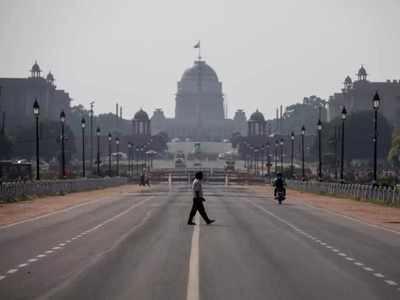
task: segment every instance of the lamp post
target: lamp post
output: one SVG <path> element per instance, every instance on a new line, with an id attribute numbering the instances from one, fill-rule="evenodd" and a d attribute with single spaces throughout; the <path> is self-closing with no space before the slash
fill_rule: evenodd
<path id="1" fill-rule="evenodd" d="M 145 164 L 144 149 L 143 145 L 140 149 L 141 155 L 140 161 L 141 165 L 141 173 L 143 174 L 144 171 L 143 164 Z"/>
<path id="2" fill-rule="evenodd" d="M 60 114 L 61 128 L 61 153 L 62 171 L 62 178 L 65 178 L 65 139 L 65 112 L 63 111 L 62 110 Z"/>
<path id="3" fill-rule="evenodd" d="M 277 139 L 275 142 L 274 153 L 275 169 L 275 174 L 279 173 L 278 172 L 278 155 L 277 151 L 279 150 L 277 150 L 279 145 L 279 141 Z"/>
<path id="4" fill-rule="evenodd" d="M 33 105 L 33 113 L 35 118 L 36 134 L 36 180 L 40 180 L 40 176 L 39 159 L 39 122 L 40 108 L 37 99 L 35 99 L 35 101 Z"/>
<path id="5" fill-rule="evenodd" d="M 293 179 L 294 173 L 294 144 L 295 136 L 293 131 L 292 131 L 290 136 L 291 144 L 291 176 Z"/>
<path id="6" fill-rule="evenodd" d="M 117 169 L 116 171 L 118 177 L 119 175 L 119 147 L 120 141 L 119 137 L 116 137 L 115 141 L 116 143 L 117 164 Z"/>
<path id="7" fill-rule="evenodd" d="M 305 129 L 306 131 L 304 124 L 301 129 L 301 143 L 302 159 L 302 180 L 305 180 L 305 160 L 304 149 L 304 145 Z"/>
<path id="8" fill-rule="evenodd" d="M 377 90 L 373 98 L 374 119 L 373 121 L 374 123 L 374 135 L 373 139 L 374 149 L 374 155 L 373 160 L 374 158 L 373 167 L 373 184 L 377 184 L 377 153 L 378 125 L 378 112 L 380 104 L 380 98 L 378 93 Z"/>
<path id="9" fill-rule="evenodd" d="M 341 118 L 342 120 L 342 124 L 341 143 L 341 164 L 340 175 L 340 179 L 341 183 L 344 183 L 344 144 L 344 134 L 345 130 L 344 126 L 347 115 L 347 111 L 345 107 L 346 106 L 343 106 Z"/>
<path id="10" fill-rule="evenodd" d="M 267 172 L 269 178 L 270 176 L 271 160 L 270 157 L 270 144 L 268 141 L 266 145 L 267 151 L 267 155 L 266 153 L 267 159 Z"/>
<path id="11" fill-rule="evenodd" d="M 136 153 L 135 157 L 136 165 L 136 176 L 140 175 L 139 174 L 138 159 L 139 161 L 139 149 L 140 148 L 136 147 Z"/>
<path id="12" fill-rule="evenodd" d="M 264 175 L 264 168 L 265 152 L 265 146 L 264 144 L 261 148 L 261 173 L 263 177 Z"/>
<path id="13" fill-rule="evenodd" d="M 259 150 L 260 149 L 256 148 L 254 150 L 255 164 L 255 168 L 254 166 L 255 171 L 255 175 L 259 174 L 258 173 L 258 154 Z"/>
<path id="14" fill-rule="evenodd" d="M 322 123 L 320 119 L 319 119 L 317 124 L 318 134 L 318 154 L 319 158 L 318 171 L 318 177 L 321 182 L 322 179 L 322 141 L 321 137 L 322 129 Z"/>
<path id="15" fill-rule="evenodd" d="M 93 117 L 94 113 L 93 108 L 94 103 L 93 100 L 90 104 L 89 118 L 90 124 L 90 161 L 90 169 L 92 173 L 93 167 L 93 156 L 94 152 L 93 141 Z"/>
<path id="16" fill-rule="evenodd" d="M 82 177 L 84 177 L 86 176 L 85 163 L 85 132 L 86 122 L 85 118 L 83 118 L 81 119 L 82 137 Z"/>
<path id="17" fill-rule="evenodd" d="M 111 178 L 111 168 L 112 168 L 111 164 L 112 164 L 111 160 L 112 144 L 111 145 L 112 141 L 112 137 L 111 133 L 109 133 L 107 139 L 108 137 L 108 174 Z"/>
<path id="18" fill-rule="evenodd" d="M 130 142 L 128 142 L 128 176 L 132 176 L 131 162 L 132 158 L 132 143 Z"/>
<path id="19" fill-rule="evenodd" d="M 281 173 L 283 173 L 283 157 L 284 145 L 284 141 L 282 137 L 280 140 L 280 157 L 281 169 Z"/>
<path id="20" fill-rule="evenodd" d="M 97 175 L 100 176 L 100 129 L 98 126 L 96 130 L 97 144 L 97 157 L 96 161 L 97 167 Z"/>

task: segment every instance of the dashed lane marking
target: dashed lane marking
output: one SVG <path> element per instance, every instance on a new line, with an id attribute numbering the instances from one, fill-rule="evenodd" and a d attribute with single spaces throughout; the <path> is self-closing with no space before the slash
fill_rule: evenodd
<path id="1" fill-rule="evenodd" d="M 126 214 L 137 207 L 151 200 L 155 196 L 151 196 L 141 201 L 137 202 L 133 204 L 127 209 L 120 213 L 106 220 L 94 227 L 81 233 L 76 236 L 61 243 L 44 252 L 45 254 L 39 254 L 34 258 L 28 259 L 26 263 L 20 264 L 15 269 L 11 269 L 6 273 L 9 275 L 16 273 L 18 270 L 18 268 L 22 268 L 26 266 L 30 263 L 36 262 L 40 259 L 47 257 L 46 253 L 47 254 L 50 254 L 57 250 L 62 250 L 69 243 L 98 229 L 101 228 L 107 224 Z M 4 280 L 7 276 L 0 275 L 0 280 Z"/>
<path id="2" fill-rule="evenodd" d="M 269 215 L 293 229 L 297 232 L 310 239 L 322 246 L 325 246 L 325 248 L 329 249 L 333 252 L 342 257 L 348 261 L 352 261 L 354 265 L 361 267 L 368 272 L 373 272 L 374 270 L 373 268 L 365 266 L 362 262 L 358 261 L 354 261 L 355 259 L 342 252 L 338 249 L 334 248 L 327 243 L 318 239 L 307 233 L 303 231 L 296 226 L 290 223 L 284 219 L 280 217 L 269 211 L 263 207 L 257 204 L 255 204 L 248 200 L 245 200 L 253 206 L 263 211 Z M 397 282 L 390 280 L 384 280 L 385 283 L 391 286 L 398 286 Z M 370 273 L 374 276 L 378 278 L 385 278 L 385 275 L 381 273 Z M 400 288 L 397 289 L 400 291 Z"/>
<path id="3" fill-rule="evenodd" d="M 200 219 L 198 214 L 196 217 L 196 224 L 194 227 L 191 244 L 191 248 L 189 264 L 189 269 L 187 289 L 187 293 L 186 300 L 199 300 L 199 247 L 200 223 Z"/>

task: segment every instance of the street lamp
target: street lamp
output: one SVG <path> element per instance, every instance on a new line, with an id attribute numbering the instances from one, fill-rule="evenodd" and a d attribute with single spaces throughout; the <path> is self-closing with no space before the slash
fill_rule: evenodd
<path id="1" fill-rule="evenodd" d="M 62 110 L 60 114 L 61 128 L 61 151 L 62 169 L 62 178 L 65 178 L 66 174 L 65 173 L 65 112 Z"/>
<path id="2" fill-rule="evenodd" d="M 140 149 L 141 155 L 140 161 L 141 165 L 141 172 L 143 175 L 144 170 L 143 166 L 144 168 L 146 165 L 144 153 L 144 149 L 143 145 Z M 144 163 L 144 166 L 143 165 Z"/>
<path id="3" fill-rule="evenodd" d="M 321 182 L 322 179 L 322 142 L 321 138 L 322 128 L 322 123 L 320 119 L 319 119 L 317 124 L 318 134 L 318 148 L 319 158 L 318 173 L 318 177 Z"/>
<path id="4" fill-rule="evenodd" d="M 282 137 L 280 140 L 280 149 L 281 147 L 280 151 L 281 149 L 280 153 L 281 169 L 281 173 L 283 173 L 283 157 L 284 145 L 284 141 Z"/>
<path id="5" fill-rule="evenodd" d="M 295 135 L 293 131 L 292 130 L 290 138 L 291 140 L 291 176 L 293 179 L 294 173 L 294 145 Z"/>
<path id="6" fill-rule="evenodd" d="M 265 145 L 262 145 L 261 150 L 261 173 L 263 177 L 264 175 L 264 168 L 265 152 Z"/>
<path id="7" fill-rule="evenodd" d="M 279 141 L 277 139 L 275 142 L 274 152 L 275 168 L 275 174 L 279 173 L 278 172 L 278 151 L 277 153 L 278 149 L 277 151 L 279 145 Z"/>
<path id="8" fill-rule="evenodd" d="M 33 106 L 33 113 L 35 118 L 36 134 L 36 180 L 40 180 L 40 176 L 39 159 L 39 120 L 40 108 L 37 99 L 35 99 Z"/>
<path id="9" fill-rule="evenodd" d="M 116 143 L 117 164 L 117 169 L 116 171 L 118 177 L 119 175 L 119 147 L 120 141 L 119 137 L 116 137 L 115 141 Z"/>
<path id="10" fill-rule="evenodd" d="M 100 176 L 100 129 L 98 126 L 96 130 L 97 144 L 97 162 L 96 160 L 97 166 L 97 175 Z"/>
<path id="11" fill-rule="evenodd" d="M 378 125 L 378 112 L 380 104 L 380 98 L 378 93 L 377 90 L 373 98 L 374 119 L 373 121 L 374 123 L 374 135 L 373 139 L 374 149 L 373 175 L 373 183 L 376 184 L 377 182 L 377 153 Z"/>
<path id="12" fill-rule="evenodd" d="M 266 145 L 267 151 L 267 170 L 268 176 L 269 178 L 271 174 L 270 173 L 271 164 L 270 153 L 270 144 L 268 141 Z"/>
<path id="13" fill-rule="evenodd" d="M 82 177 L 85 177 L 86 173 L 85 166 L 85 132 L 86 122 L 85 118 L 83 118 L 81 119 L 82 137 Z"/>
<path id="14" fill-rule="evenodd" d="M 94 151 L 93 142 L 93 120 L 94 110 L 93 112 L 94 101 L 90 102 L 89 121 L 90 119 L 90 166 L 91 172 L 93 169 L 93 155 Z"/>
<path id="15" fill-rule="evenodd" d="M 254 151 L 255 165 L 254 167 L 255 171 L 255 175 L 259 174 L 258 173 L 258 150 L 259 152 L 258 148 L 255 148 Z"/>
<path id="16" fill-rule="evenodd" d="M 304 149 L 304 145 L 305 129 L 306 131 L 304 124 L 301 129 L 301 144 L 302 150 L 301 148 L 302 154 L 302 179 L 305 180 L 305 162 Z"/>
<path id="17" fill-rule="evenodd" d="M 136 153 L 135 157 L 136 165 L 136 175 L 138 178 L 139 173 L 139 169 L 138 165 L 139 161 L 139 147 L 136 147 Z"/>
<path id="18" fill-rule="evenodd" d="M 341 164 L 340 177 L 341 183 L 344 183 L 344 179 L 343 175 L 344 169 L 344 135 L 345 129 L 344 127 L 345 121 L 347 117 L 347 111 L 345 107 L 346 106 L 343 106 L 341 118 L 342 120 L 342 126 L 341 145 Z"/>
<path id="19" fill-rule="evenodd" d="M 108 174 L 111 178 L 111 158 L 112 146 L 111 141 L 112 143 L 112 136 L 110 132 L 108 135 L 108 154 L 109 158 L 108 167 Z"/>
<path id="20" fill-rule="evenodd" d="M 132 143 L 130 142 L 128 142 L 128 175 L 131 176 L 132 176 L 131 163 L 131 162 L 132 156 L 131 158 L 132 152 L 131 154 L 132 150 L 131 152 L 132 148 Z"/>

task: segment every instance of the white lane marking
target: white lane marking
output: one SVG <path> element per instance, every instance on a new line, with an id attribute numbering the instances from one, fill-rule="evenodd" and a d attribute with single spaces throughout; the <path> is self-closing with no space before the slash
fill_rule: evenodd
<path id="1" fill-rule="evenodd" d="M 106 200 L 107 199 L 111 197 L 104 197 L 96 200 L 90 200 L 86 202 L 73 206 L 63 209 L 53 212 L 42 215 L 28 219 L 16 222 L 11 224 L 0 226 L 0 230 L 6 229 L 18 225 L 26 223 L 31 222 L 48 217 L 57 214 L 69 211 L 74 209 L 77 208 L 92 204 L 94 204 L 100 201 Z"/>
<path id="2" fill-rule="evenodd" d="M 17 272 L 19 270 L 17 269 L 9 269 L 11 270 L 7 271 L 7 274 L 12 274 Z"/>
<path id="3" fill-rule="evenodd" d="M 91 232 L 98 229 L 120 217 L 126 214 L 137 207 L 147 202 L 153 198 L 155 196 L 151 196 L 141 201 L 135 203 L 127 209 L 124 211 L 110 218 L 94 227 L 90 229 L 85 231 L 85 234 L 89 234 Z M 56 250 L 63 249 L 61 248 L 67 244 L 63 243 L 59 243 L 61 247 L 57 246 L 53 247 L 52 250 L 48 250 L 44 253 L 51 253 L 55 251 Z M 28 259 L 28 262 L 34 262 L 38 261 L 38 258 L 31 258 L 33 259 Z M 75 240 L 74 239 L 82 236 L 82 233 L 71 239 L 71 240 Z M 35 256 L 38 257 L 44 257 L 47 255 L 42 254 Z M 10 273 L 10 271 L 15 270 L 13 269 L 8 271 L 9 275 L 15 272 Z M 146 214 L 145 220 L 148 218 L 149 214 Z M 5 277 L 3 278 L 0 277 L 0 280 L 4 279 Z M 19 270 L 17 269 L 14 271 L 16 272 Z"/>
<path id="4" fill-rule="evenodd" d="M 44 254 L 40 254 L 36 256 L 39 258 L 42 258 L 47 256 Z"/>
<path id="5" fill-rule="evenodd" d="M 47 254 L 50 254 L 54 252 L 52 250 L 48 250 L 44 252 Z"/>
<path id="6" fill-rule="evenodd" d="M 323 212 L 342 217 L 349 220 L 371 227 L 393 233 L 399 235 L 400 235 L 400 231 L 393 230 L 386 227 L 385 227 L 367 222 L 357 218 L 348 216 L 343 214 L 332 211 L 328 209 L 321 208 L 313 206 L 309 204 L 303 203 L 303 205 L 312 209 L 317 210 L 323 211 Z"/>
<path id="7" fill-rule="evenodd" d="M 299 231 L 298 227 L 292 224 L 280 217 L 267 210 L 261 206 L 255 204 L 248 200 L 245 200 L 249 203 L 255 207 L 256 207 L 262 210 L 269 215 L 280 221 L 296 231 L 300 232 Z M 343 257 L 344 258 L 349 261 L 354 261 L 354 258 L 348 257 L 346 253 L 341 252 L 337 249 L 333 248 L 327 244 L 318 239 L 311 238 L 315 241 L 315 242 L 321 244 L 325 244 L 325 247 L 330 249 L 338 255 Z M 388 285 L 396 286 L 399 285 L 395 282 L 391 280 L 384 280 Z M 383 278 L 385 277 L 383 274 L 379 273 L 373 273 L 374 276 L 379 278 Z M 373 272 L 374 270 L 373 268 L 369 267 L 363 267 L 364 270 L 369 272 Z M 359 266 L 364 266 L 364 264 L 360 262 L 352 262 L 356 265 Z M 306 233 L 304 233 L 305 236 L 309 235 Z M 400 291 L 400 287 L 398 290 Z"/>
<path id="8" fill-rule="evenodd" d="M 4 276 L 0 275 L 0 280 L 2 280 L 6 278 L 6 276 Z"/>
<path id="9" fill-rule="evenodd" d="M 29 263 L 24 263 L 19 265 L 18 264 L 18 268 L 23 268 L 29 265 L 27 264 Z"/>
<path id="10" fill-rule="evenodd" d="M 196 224 L 194 227 L 191 244 L 191 249 L 189 265 L 189 271 L 187 289 L 187 293 L 186 300 L 199 300 L 199 247 L 200 223 L 200 219 L 198 214 L 196 217 Z"/>

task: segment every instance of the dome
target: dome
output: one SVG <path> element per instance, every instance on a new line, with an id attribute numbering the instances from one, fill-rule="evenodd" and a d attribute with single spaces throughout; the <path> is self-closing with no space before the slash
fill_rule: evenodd
<path id="1" fill-rule="evenodd" d="M 52 73 L 50 72 L 52 71 L 50 71 L 47 76 L 47 78 L 46 76 L 47 81 L 53 82 L 55 79 Z"/>
<path id="2" fill-rule="evenodd" d="M 32 65 L 31 72 L 34 73 L 40 73 L 41 71 L 41 70 L 36 60 L 33 66 Z"/>
<path id="3" fill-rule="evenodd" d="M 345 84 L 352 84 L 352 78 L 351 80 L 350 76 L 347 76 L 344 81 Z"/>
<path id="4" fill-rule="evenodd" d="M 253 113 L 250 117 L 249 121 L 264 122 L 265 122 L 265 119 L 262 113 L 257 109 L 256 112 Z"/>
<path id="5" fill-rule="evenodd" d="M 212 68 L 207 64 L 203 61 L 195 61 L 193 66 L 184 71 L 184 72 L 181 79 L 182 82 L 187 81 L 199 80 L 198 79 L 201 75 L 201 79 L 205 81 L 214 81 L 218 82 L 219 80 L 217 75 L 213 68 Z"/>
<path id="6" fill-rule="evenodd" d="M 363 65 L 362 64 L 358 72 L 358 76 L 367 76 L 367 73 Z"/>
<path id="7" fill-rule="evenodd" d="M 141 109 L 134 115 L 134 119 L 136 120 L 140 120 L 147 121 L 149 120 L 148 114 L 142 109 Z"/>

